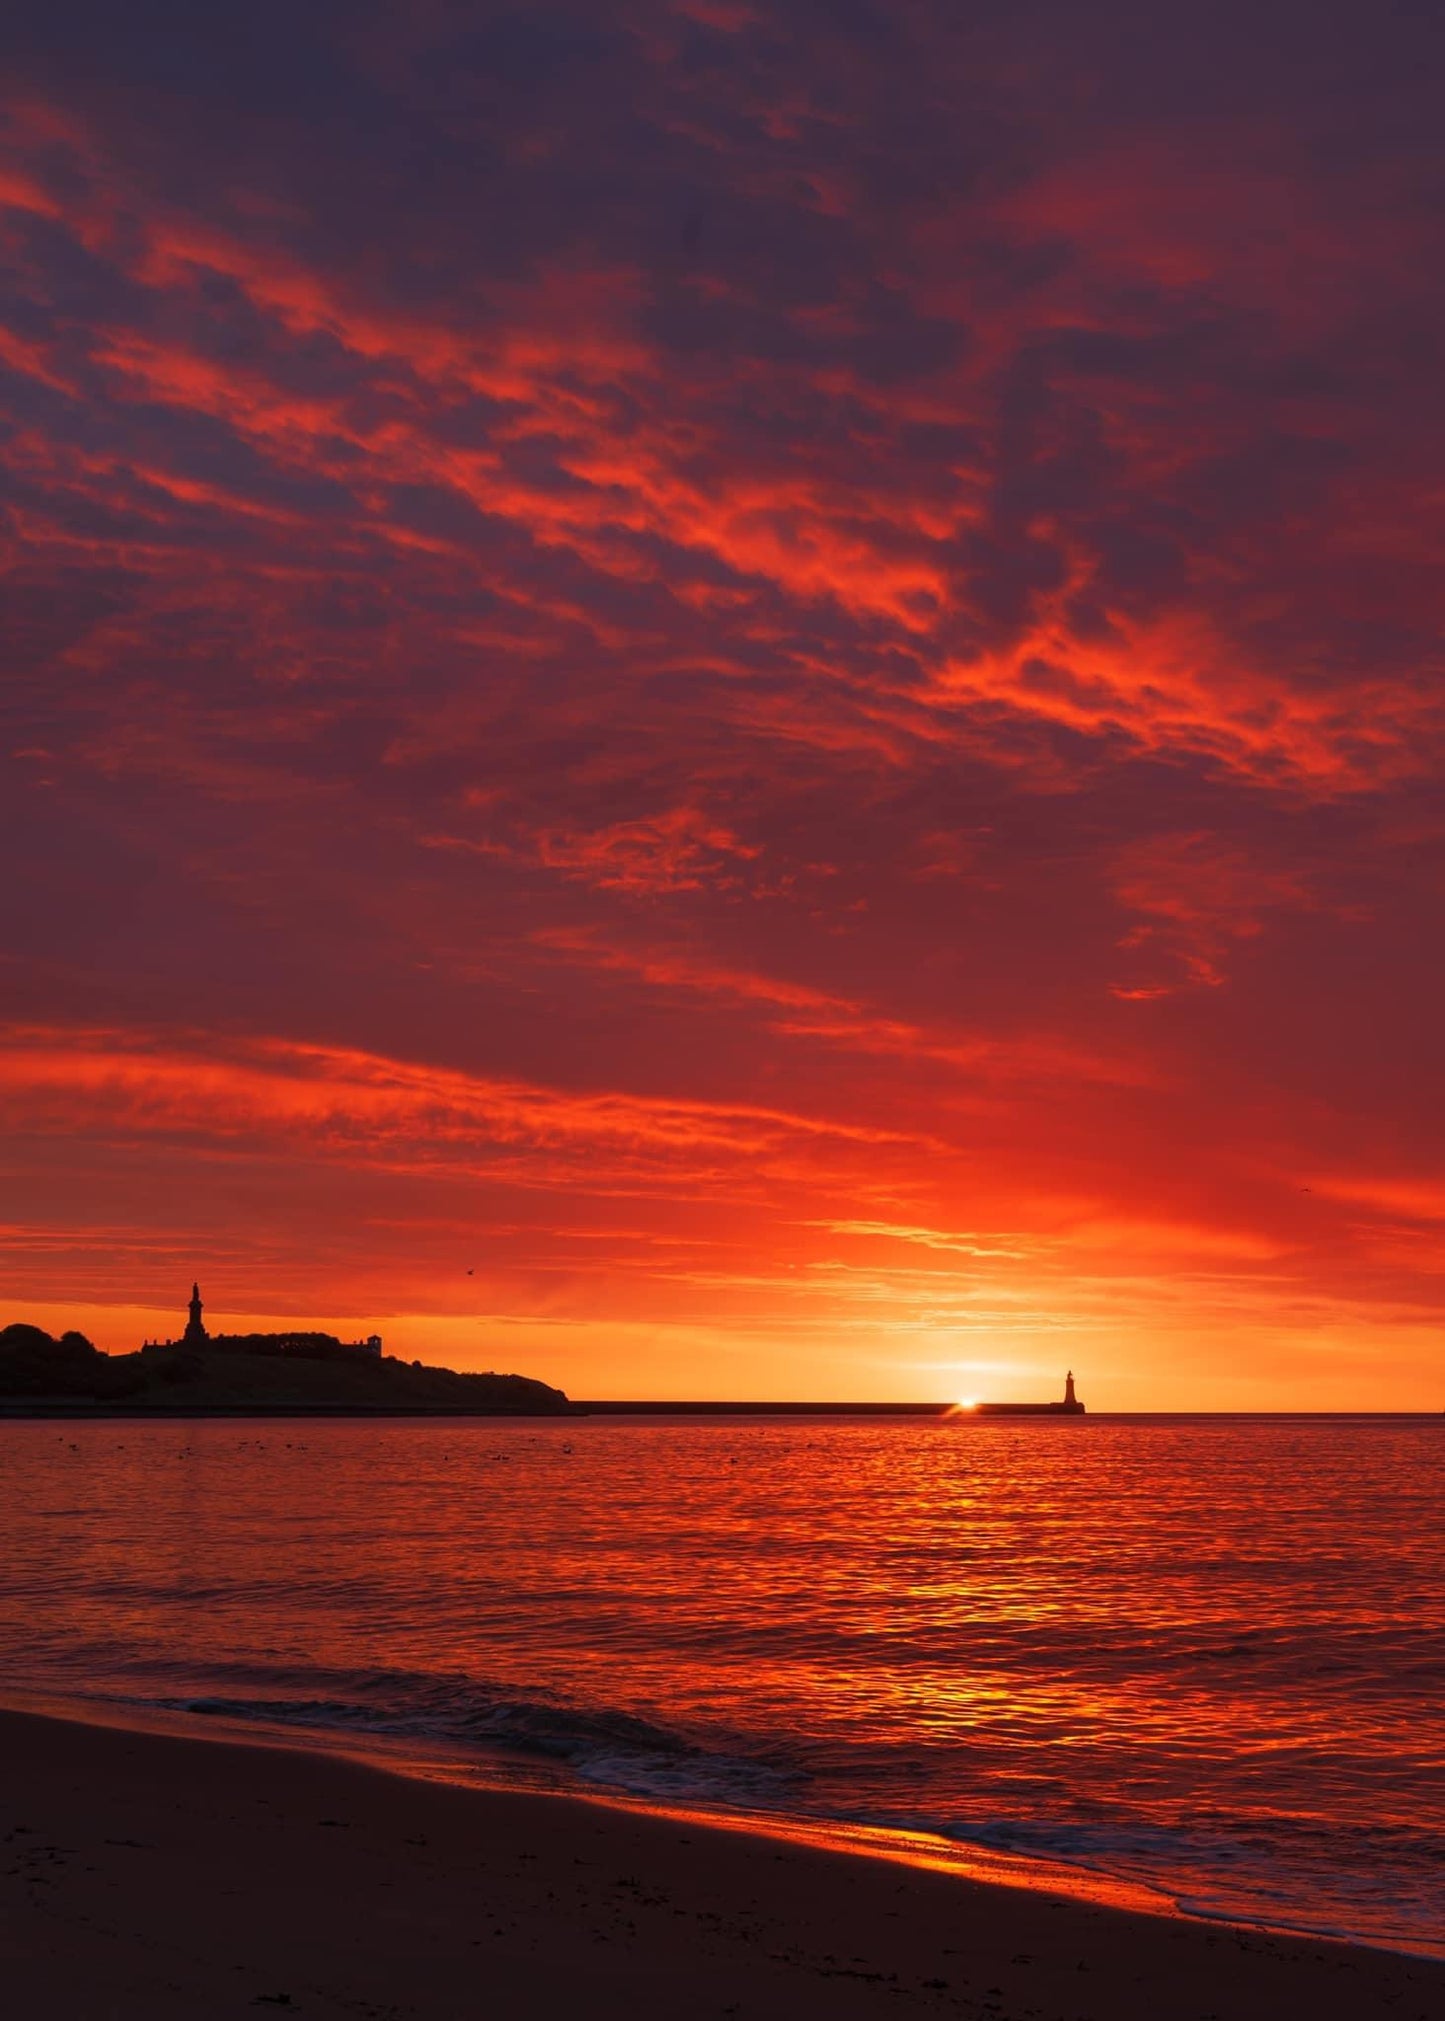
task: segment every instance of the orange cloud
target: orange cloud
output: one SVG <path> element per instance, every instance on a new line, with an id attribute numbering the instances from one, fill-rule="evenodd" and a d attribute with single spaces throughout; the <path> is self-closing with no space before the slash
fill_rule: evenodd
<path id="1" fill-rule="evenodd" d="M 1445 1179 L 1358 1175 L 1315 1175 L 1308 1188 L 1326 1198 L 1358 1206 L 1372 1212 L 1430 1223 L 1445 1222 Z"/>
<path id="2" fill-rule="evenodd" d="M 774 1107 L 634 1095 L 614 1090 L 576 1092 L 385 1058 L 357 1050 L 272 1039 L 179 1042 L 137 1034 L 10 1027 L 0 1035 L 0 1077 L 16 1126 L 179 1134 L 219 1143 L 304 1141 L 316 1155 L 397 1157 L 408 1164 L 454 1155 L 483 1159 L 493 1151 L 612 1146 L 613 1153 L 666 1162 L 692 1154 L 705 1163 L 720 1155 L 763 1157 L 793 1138 L 880 1147 L 918 1142 L 904 1132 Z"/>

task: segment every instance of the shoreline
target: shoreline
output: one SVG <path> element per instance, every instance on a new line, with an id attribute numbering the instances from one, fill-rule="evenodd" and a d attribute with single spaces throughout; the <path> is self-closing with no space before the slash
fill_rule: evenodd
<path id="1" fill-rule="evenodd" d="M 646 1796 L 589 1780 L 551 1761 L 480 1746 L 468 1757 L 419 1740 L 319 1726 L 301 1726 L 141 1702 L 0 1691 L 0 1711 L 123 1733 L 133 1732 L 204 1746 L 218 1744 L 344 1761 L 385 1775 L 477 1794 L 565 1801 L 695 1828 L 737 1834 L 946 1874 L 954 1878 L 1155 1916 L 1306 1939 L 1319 1935 L 1331 1941 L 1429 1959 L 1435 1955 L 1352 1936 L 1214 1916 L 1184 1908 L 1163 1888 L 1039 1854 L 1012 1852 L 945 1837 L 925 1829 L 873 1826 L 837 1817 L 718 1806 Z"/>
<path id="2" fill-rule="evenodd" d="M 461 1784 L 323 1746 L 141 1728 L 51 1712 L 0 1708 L 3 1958 L 22 2009 L 64 2017 L 246 2014 L 262 2006 L 315 2015 L 448 2016 L 485 2005 L 510 2016 L 669 2013 L 793 2017 L 925 2013 L 1176 2016 L 1423 2014 L 1445 2007 L 1445 1962 L 1418 1955 L 1100 1902 L 1016 1880 L 1009 1884 L 856 1842 L 829 1843 L 752 1823 L 582 1795 Z"/>
<path id="3" fill-rule="evenodd" d="M 1319 1942 L 1445 1965 L 1445 1944 L 1420 1946 L 1357 1932 L 1199 1908 L 1159 1884 L 1042 1853 L 1006 1850 L 924 1828 L 872 1825 L 837 1816 L 715 1805 L 644 1795 L 590 1780 L 550 1760 L 481 1745 L 465 1756 L 438 1742 L 317 1725 L 301 1725 L 141 1701 L 0 1690 L 0 1718 L 10 1712 L 119 1732 L 147 1734 L 204 1746 L 218 1744 L 342 1761 L 385 1775 L 485 1795 L 571 1802 L 688 1827 L 734 1834 L 941 1874 L 957 1880 L 1164 1919 L 1306 1943 Z"/>

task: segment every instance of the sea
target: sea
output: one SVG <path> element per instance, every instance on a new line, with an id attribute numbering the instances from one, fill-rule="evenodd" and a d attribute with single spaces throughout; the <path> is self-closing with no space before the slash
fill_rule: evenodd
<path id="1" fill-rule="evenodd" d="M 934 1420 L 8 1421 L 0 1425 L 0 1695 L 99 1717 L 345 1748 L 408 1770 L 713 1814 L 749 1829 L 857 1834 L 861 1843 L 1110 1898 L 1111 1888 L 1166 1909 L 1445 1956 L 1445 1418 L 1298 1417 L 991 1420 Z"/>

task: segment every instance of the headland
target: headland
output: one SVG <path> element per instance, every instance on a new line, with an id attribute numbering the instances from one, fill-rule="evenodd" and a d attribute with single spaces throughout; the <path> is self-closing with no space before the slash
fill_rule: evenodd
<path id="1" fill-rule="evenodd" d="M 564 1415 L 571 1408 L 563 1391 L 518 1374 L 467 1373 L 386 1356 L 379 1335 L 350 1343 L 323 1332 L 212 1334 L 205 1328 L 199 1287 L 193 1287 L 186 1328 L 176 1340 L 148 1342 L 133 1355 L 105 1355 L 77 1331 L 55 1339 L 42 1329 L 21 1323 L 0 1328 L 0 1417 L 139 1415 L 193 1416 L 262 1415 Z"/>

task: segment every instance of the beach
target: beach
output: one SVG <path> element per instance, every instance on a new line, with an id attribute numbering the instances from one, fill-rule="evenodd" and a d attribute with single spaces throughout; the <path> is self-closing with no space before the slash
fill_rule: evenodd
<path id="1" fill-rule="evenodd" d="M 487 2015 L 539 2021 L 575 2016 L 855 2017 L 964 2014 L 1046 2021 L 1277 2017 L 1434 2016 L 1445 2010 L 1445 1964 L 1392 1953 L 1124 1911 L 575 1798 L 468 1789 L 406 1777 L 335 1755 L 145 1732 L 0 1712 L 0 1974 L 10 2012 L 62 2021 L 158 2021 L 280 2013 L 384 2021 Z"/>

